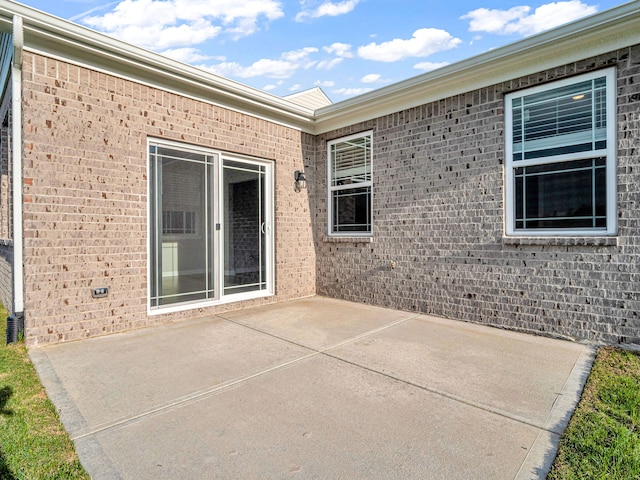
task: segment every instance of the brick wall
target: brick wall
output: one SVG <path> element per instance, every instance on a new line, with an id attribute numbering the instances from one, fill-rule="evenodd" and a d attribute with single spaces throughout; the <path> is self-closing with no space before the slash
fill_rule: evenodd
<path id="1" fill-rule="evenodd" d="M 318 137 L 316 156 L 314 213 L 318 274 L 318 294 L 531 332 L 616 343 L 640 343 L 640 167 L 638 159 L 640 132 L 640 45 L 562 67 L 392 114 Z M 585 246 L 580 238 L 553 242 L 510 243 L 503 239 L 504 94 L 525 87 L 611 65 L 618 65 L 618 181 L 619 235 L 612 246 L 601 240 Z M 335 138 L 373 128 L 373 174 L 374 234 L 372 242 L 327 240 L 326 142 Z"/>
<path id="2" fill-rule="evenodd" d="M 242 307 L 315 294 L 315 260 L 309 210 L 299 206 L 307 203 L 307 192 L 295 193 L 293 187 L 293 171 L 302 167 L 304 150 L 299 131 L 206 103 L 49 58 L 24 52 L 24 226 L 26 339 L 28 345 L 70 340 L 200 316 Z M 162 315 L 147 316 L 147 141 L 148 137 L 173 140 L 273 160 L 275 167 L 275 205 L 276 297 Z M 92 299 L 91 287 L 108 286 L 111 294 L 105 299 Z"/>

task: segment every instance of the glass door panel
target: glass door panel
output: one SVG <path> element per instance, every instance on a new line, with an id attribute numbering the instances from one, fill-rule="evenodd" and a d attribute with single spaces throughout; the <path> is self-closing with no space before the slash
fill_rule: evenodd
<path id="1" fill-rule="evenodd" d="M 209 299 L 215 297 L 212 223 L 210 206 L 213 195 L 212 187 L 214 183 L 214 157 L 200 153 L 151 146 L 153 191 L 152 214 L 155 224 L 152 228 L 152 253 L 153 257 L 151 297 L 151 306 L 156 307 L 171 304 Z"/>
<path id="2" fill-rule="evenodd" d="M 223 249 L 224 267 L 223 294 L 228 295 L 268 289 L 266 269 L 267 263 L 267 237 L 270 227 L 266 217 L 266 200 L 265 196 L 266 178 L 266 167 L 262 165 L 238 161 L 224 160 L 222 180 L 223 202 Z"/>

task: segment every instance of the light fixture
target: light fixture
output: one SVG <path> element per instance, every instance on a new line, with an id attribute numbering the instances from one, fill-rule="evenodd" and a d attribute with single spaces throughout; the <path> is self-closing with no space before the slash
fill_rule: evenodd
<path id="1" fill-rule="evenodd" d="M 572 99 L 578 101 L 576 100 L 580 100 L 584 98 L 586 96 L 583 94 L 579 94 L 574 96 L 573 95 Z"/>
<path id="2" fill-rule="evenodd" d="M 295 187 L 295 191 L 298 192 L 307 187 L 307 181 L 306 176 L 304 172 L 297 169 L 294 173 Z"/>

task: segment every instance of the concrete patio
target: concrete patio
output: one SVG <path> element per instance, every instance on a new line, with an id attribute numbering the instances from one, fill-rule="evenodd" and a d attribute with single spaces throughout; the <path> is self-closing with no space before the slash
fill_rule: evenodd
<path id="1" fill-rule="evenodd" d="M 554 456 L 557 441 L 574 408 L 595 353 L 590 346 L 320 297 L 314 297 L 190 321 L 48 347 L 30 349 L 30 353 L 49 395 L 75 443 L 81 461 L 93 479 L 426 479 L 517 479 L 544 478 Z"/>

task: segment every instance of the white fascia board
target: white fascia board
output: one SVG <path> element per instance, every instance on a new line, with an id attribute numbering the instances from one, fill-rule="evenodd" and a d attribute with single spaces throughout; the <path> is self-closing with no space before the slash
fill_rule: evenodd
<path id="1" fill-rule="evenodd" d="M 564 65 L 640 43 L 640 1 L 635 1 L 493 50 L 488 52 L 359 96 L 316 110 L 315 134 L 320 134 L 446 98 Z"/>
<path id="2" fill-rule="evenodd" d="M 313 110 L 289 102 L 281 98 L 166 57 L 129 44 L 106 35 L 12 1 L 0 1 L 0 30 L 10 32 L 12 15 L 19 15 L 24 19 L 25 49 L 82 65 L 93 66 L 99 70 L 128 78 L 139 78 L 143 83 L 152 84 L 196 98 L 207 98 L 211 102 L 263 118 L 271 119 L 276 122 L 305 130 L 313 121 Z"/>

